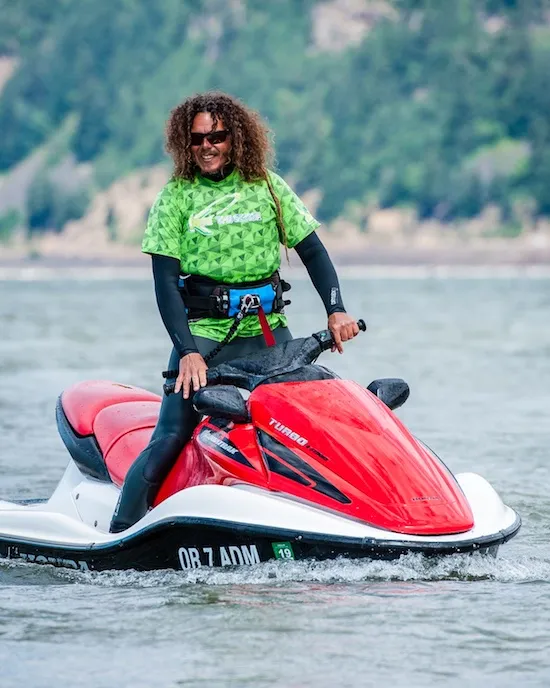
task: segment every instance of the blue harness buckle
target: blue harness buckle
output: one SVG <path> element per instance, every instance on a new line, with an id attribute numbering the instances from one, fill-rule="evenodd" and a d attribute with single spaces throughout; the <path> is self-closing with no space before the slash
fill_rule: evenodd
<path id="1" fill-rule="evenodd" d="M 240 310 L 246 298 L 250 300 L 250 304 L 247 311 L 248 314 L 256 314 L 261 306 L 266 314 L 273 312 L 273 305 L 275 297 L 275 291 L 272 284 L 265 285 L 251 288 L 229 288 L 229 300 L 228 317 L 235 317 Z"/>
<path id="2" fill-rule="evenodd" d="M 258 294 L 253 293 L 249 293 L 241 297 L 240 302 L 240 309 L 245 311 L 246 313 L 250 313 L 257 312 L 262 305 L 261 300 Z"/>

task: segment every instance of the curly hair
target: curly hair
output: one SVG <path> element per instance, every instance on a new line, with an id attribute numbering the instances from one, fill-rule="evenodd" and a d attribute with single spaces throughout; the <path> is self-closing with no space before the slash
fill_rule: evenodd
<path id="1" fill-rule="evenodd" d="M 270 140 L 270 132 L 259 114 L 246 106 L 238 99 L 222 92 L 211 91 L 191 96 L 172 110 L 166 126 L 166 149 L 173 159 L 174 167 L 173 176 L 193 180 L 197 171 L 191 149 L 191 129 L 195 116 L 199 113 L 209 113 L 212 118 L 214 131 L 220 119 L 231 137 L 231 162 L 246 182 L 265 180 L 275 204 L 277 221 L 282 243 L 287 247 L 287 239 L 279 200 L 274 192 L 268 173 L 268 167 L 273 161 L 273 150 Z"/>

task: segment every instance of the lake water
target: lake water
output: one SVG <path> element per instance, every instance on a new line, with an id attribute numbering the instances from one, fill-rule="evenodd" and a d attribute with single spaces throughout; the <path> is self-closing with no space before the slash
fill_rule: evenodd
<path id="1" fill-rule="evenodd" d="M 457 472 L 474 470 L 487 478 L 525 523 L 518 536 L 500 549 L 499 558 L 458 557 L 429 563 L 413 556 L 394 563 L 340 561 L 325 563 L 280 562 L 231 571 L 80 573 L 28 564 L 0 562 L 0 688 L 76 685 L 84 688 L 143 687 L 266 687 L 305 688 L 387 686 L 394 688 L 550 686 L 550 278 L 519 276 L 390 278 L 379 275 L 366 279 L 341 280 L 348 311 L 368 321 L 369 331 L 349 344 L 344 355 L 325 354 L 323 364 L 366 385 L 375 377 L 404 377 L 410 384 L 412 395 L 398 416 Z M 63 388 L 79 380 L 103 378 L 159 390 L 169 348 L 148 279 L 78 280 L 58 276 L 49 280 L 0 282 L 0 499 L 48 497 L 68 461 L 55 427 L 55 400 Z M 326 325 L 319 299 L 307 281 L 295 282 L 289 319 L 294 335 L 304 336 Z"/>

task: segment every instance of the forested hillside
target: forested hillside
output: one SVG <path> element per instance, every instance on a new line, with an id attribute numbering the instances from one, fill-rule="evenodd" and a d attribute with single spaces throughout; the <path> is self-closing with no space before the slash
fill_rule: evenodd
<path id="1" fill-rule="evenodd" d="M 307 0 L 154 0 L 0 0 L 0 56 L 14 57 L 16 66 L 0 95 L 0 174 L 7 178 L 19 164 L 50 140 L 62 141 L 61 154 L 45 162 L 34 180 L 26 222 L 36 231 L 84 212 L 89 194 L 133 170 L 163 162 L 163 126 L 171 107 L 193 92 L 216 87 L 239 96 L 266 116 L 275 134 L 278 168 L 301 191 L 318 188 L 322 197 L 316 214 L 324 221 L 352 212 L 355 206 L 411 207 L 420 218 L 434 217 L 444 222 L 477 215 L 487 204 L 499 205 L 505 222 L 513 224 L 521 214 L 550 215 L 550 6 L 546 0 L 358 0 L 349 27 L 361 28 L 337 46 L 320 38 L 334 27 L 321 26 L 330 3 Z M 72 194 L 56 217 L 42 207 L 54 193 L 47 169 L 71 153 L 78 163 L 92 163 L 93 177 L 87 188 Z"/>

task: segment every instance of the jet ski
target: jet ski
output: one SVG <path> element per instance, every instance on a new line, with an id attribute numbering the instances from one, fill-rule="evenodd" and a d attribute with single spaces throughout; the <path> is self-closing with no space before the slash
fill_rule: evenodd
<path id="1" fill-rule="evenodd" d="M 0 501 L 0 557 L 83 570 L 131 569 L 142 570 L 248 566 L 271 560 L 320 560 L 340 558 L 391 560 L 410 553 L 434 556 L 479 552 L 492 554 L 519 531 L 521 520 L 484 478 L 471 472 L 453 475 L 443 462 L 405 427 L 394 412 L 409 397 L 409 386 L 401 379 L 378 379 L 365 388 L 315 363 L 320 354 L 334 346 L 328 329 L 210 369 L 207 386 L 196 392 L 192 403 L 203 418 L 160 489 L 154 505 L 142 519 L 123 533 L 109 534 L 109 524 L 128 468 L 149 440 L 157 420 L 161 397 L 138 387 L 107 381 L 89 381 L 76 384 L 60 394 L 56 411 L 58 430 L 71 458 L 64 474 L 49 500 Z M 174 390 L 167 384 L 165 394 Z"/>

